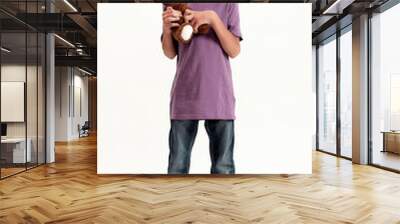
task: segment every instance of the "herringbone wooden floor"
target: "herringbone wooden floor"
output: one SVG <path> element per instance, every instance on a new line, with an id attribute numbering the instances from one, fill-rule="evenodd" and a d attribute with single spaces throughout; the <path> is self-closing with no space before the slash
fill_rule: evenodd
<path id="1" fill-rule="evenodd" d="M 181 177 L 151 176 L 96 176 L 96 137 L 90 137 L 79 141 L 57 145 L 57 163 L 40 167 L 7 179 L 0 181 L 0 223 L 180 223 L 210 223 L 214 224 L 225 223 L 371 223 L 375 224 L 400 223 L 400 175 L 368 166 L 351 165 L 352 162 L 314 151 L 313 175 L 241 175 L 233 177 L 215 177 L 203 176 Z"/>

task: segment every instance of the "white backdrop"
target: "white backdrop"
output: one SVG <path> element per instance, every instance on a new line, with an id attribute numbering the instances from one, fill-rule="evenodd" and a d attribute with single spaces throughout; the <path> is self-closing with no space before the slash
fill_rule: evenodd
<path id="1" fill-rule="evenodd" d="M 311 4 L 273 4 L 239 4 L 243 38 L 240 55 L 231 61 L 236 99 L 235 152 L 236 172 L 242 174 L 287 173 L 311 173 L 313 118 L 314 110 L 312 106 L 311 33 Z M 161 19 L 161 4 L 103 3 L 98 6 L 98 174 L 163 174 L 167 172 L 168 154 L 169 110 L 169 94 L 175 72 L 176 61 L 168 59 L 162 53 L 160 38 L 162 28 Z M 207 136 L 202 122 L 193 148 L 190 173 L 209 173 L 210 163 Z"/>

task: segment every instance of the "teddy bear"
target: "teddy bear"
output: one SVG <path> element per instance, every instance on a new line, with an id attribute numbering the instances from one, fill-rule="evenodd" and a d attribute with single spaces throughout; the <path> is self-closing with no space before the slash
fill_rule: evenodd
<path id="1" fill-rule="evenodd" d="M 185 22 L 185 20 L 183 16 L 182 16 L 179 21 L 176 22 L 179 24 L 179 27 L 175 27 L 171 28 L 172 34 L 175 40 L 176 40 L 181 43 L 186 44 L 190 42 L 194 34 L 194 30 L 192 26 L 189 22 Z M 175 10 L 180 11 L 184 16 L 184 14 L 187 9 L 192 9 L 185 3 L 167 3 L 169 4 L 165 4 L 165 8 L 167 7 L 171 7 Z M 208 24 L 203 24 L 198 27 L 198 31 L 197 34 L 207 34 L 209 30 L 209 28 Z"/>

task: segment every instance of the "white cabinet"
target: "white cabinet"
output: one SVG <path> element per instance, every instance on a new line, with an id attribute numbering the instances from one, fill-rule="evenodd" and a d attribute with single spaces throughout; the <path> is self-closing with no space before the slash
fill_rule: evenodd
<path id="1" fill-rule="evenodd" d="M 30 138 L 27 139 L 27 143 L 26 152 L 25 149 L 25 138 L 10 138 L 6 139 L 2 139 L 0 143 L 8 148 L 11 147 L 12 151 L 12 163 L 20 163 L 31 162 L 32 160 L 32 142 Z"/>

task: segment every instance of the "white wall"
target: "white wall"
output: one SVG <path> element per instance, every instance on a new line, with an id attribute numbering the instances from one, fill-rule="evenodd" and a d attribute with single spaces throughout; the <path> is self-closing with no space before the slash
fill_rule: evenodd
<path id="1" fill-rule="evenodd" d="M 32 72 L 35 68 L 31 66 L 26 67 L 25 65 L 15 64 L 6 64 L 1 66 L 1 81 L 4 82 L 21 82 L 26 83 L 26 71 L 27 69 L 29 75 L 33 73 Z M 7 122 L 8 124 L 8 132 L 9 136 L 20 137 L 25 136 L 25 129 L 24 118 L 22 118 L 22 122 Z M 7 108 L 1 108 L 2 112 L 2 114 L 9 109 Z M 23 107 L 19 109 L 22 109 L 22 114 L 24 114 L 25 110 L 24 105 Z M 17 112 L 15 113 L 21 113 L 21 111 Z"/>
<path id="2" fill-rule="evenodd" d="M 26 75 L 27 75 L 29 87 L 32 87 L 27 89 L 27 106 L 29 107 L 27 112 L 28 124 L 28 137 L 35 132 L 36 136 L 36 122 L 37 118 L 36 111 L 37 106 L 36 99 L 36 66 L 28 66 L 17 64 L 5 64 L 1 66 L 1 81 L 6 82 L 10 82 L 14 81 L 21 82 L 26 82 Z M 8 137 L 25 137 L 25 130 L 26 122 L 7 122 L 7 133 Z M 6 110 L 8 108 L 2 108 L 2 110 Z M 32 88 L 33 85 L 35 88 Z"/>
<path id="3" fill-rule="evenodd" d="M 71 126 L 72 126 L 71 134 L 73 138 L 77 138 L 79 137 L 79 133 L 77 128 L 78 124 L 82 126 L 86 120 L 87 122 L 88 120 L 88 77 L 86 76 L 82 76 L 82 74 L 79 70 L 75 70 L 74 81 L 73 86 L 74 84 L 74 93 L 75 95 L 73 97 L 75 101 L 73 110 L 76 112 L 73 114 Z M 81 112 L 79 110 L 79 106 L 80 108 Z M 79 90 L 80 92 L 79 94 L 78 92 Z M 80 97 L 79 96 L 80 93 Z"/>
<path id="4" fill-rule="evenodd" d="M 235 123 L 235 159 L 237 173 L 311 173 L 312 134 L 315 126 L 312 88 L 311 49 L 311 4 L 240 4 L 241 24 L 244 40 L 241 44 L 241 54 L 231 62 L 237 102 L 237 119 Z M 169 105 L 169 94 L 175 70 L 176 62 L 168 59 L 163 55 L 160 42 L 161 22 L 161 4 L 98 4 L 98 167 L 98 173 L 107 174 L 128 173 L 132 174 L 149 173 L 166 173 L 168 157 Z M 191 173 L 209 173 L 210 163 L 208 148 L 208 141 L 203 125 L 199 125 L 199 130 L 192 154 Z"/>
<path id="5" fill-rule="evenodd" d="M 1 111 L 1 122 L 24 122 L 25 120 L 24 114 L 25 100 L 25 82 L 7 82 L 1 81 L 1 108 L 5 109 Z"/>
<path id="6" fill-rule="evenodd" d="M 56 67 L 55 96 L 55 120 L 56 125 L 55 130 L 55 141 L 67 141 L 79 138 L 78 128 L 78 124 L 83 125 L 84 122 L 88 120 L 88 78 L 81 72 L 75 68 L 71 67 Z M 80 88 L 81 94 L 80 98 L 82 107 L 82 112 L 80 115 L 78 108 L 76 108 L 79 98 L 76 97 Z"/>
<path id="7" fill-rule="evenodd" d="M 39 163 L 44 163 L 44 149 L 45 141 L 44 137 L 45 133 L 44 128 L 45 123 L 44 112 L 44 91 L 45 93 L 44 84 L 44 74 L 41 66 L 36 66 L 14 63 L 8 63 L 1 66 L 1 82 L 24 82 L 26 85 L 26 107 L 21 107 L 23 114 L 26 109 L 27 120 L 22 122 L 7 122 L 7 137 L 13 138 L 18 136 L 18 138 L 27 136 L 30 140 L 31 144 L 32 157 L 32 161 L 36 162 L 36 158 L 39 158 Z M 11 108 L 3 108 L 0 110 L 6 110 Z M 37 157 L 36 153 L 38 150 L 39 156 Z"/>
<path id="8" fill-rule="evenodd" d="M 67 122 L 69 114 L 68 110 L 69 106 L 69 101 L 68 103 L 69 98 L 68 91 L 70 80 L 68 73 L 68 67 L 56 67 L 55 70 L 55 141 L 68 141 L 68 124 Z"/>

